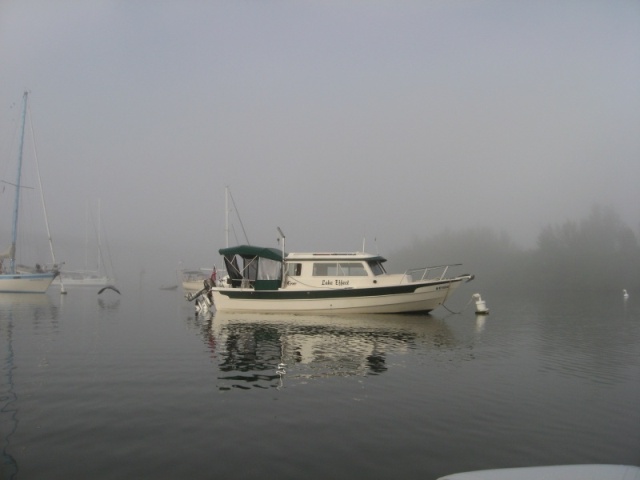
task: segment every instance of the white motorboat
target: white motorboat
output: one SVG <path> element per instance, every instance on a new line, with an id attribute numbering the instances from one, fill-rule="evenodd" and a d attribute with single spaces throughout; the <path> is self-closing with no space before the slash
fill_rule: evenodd
<path id="1" fill-rule="evenodd" d="M 463 283 L 473 279 L 473 275 L 467 274 L 450 276 L 450 270 L 461 265 L 445 265 L 413 269 L 401 274 L 388 274 L 382 264 L 387 260 L 380 255 L 361 252 L 343 253 L 335 252 L 321 253 L 285 253 L 281 249 L 244 245 L 218 250 L 224 259 L 227 275 L 218 282 L 207 281 L 201 290 L 187 295 L 187 300 L 194 300 L 202 296 L 212 302 L 217 312 L 236 312 L 340 314 L 359 313 L 407 313 L 428 312 L 438 307 Z"/>

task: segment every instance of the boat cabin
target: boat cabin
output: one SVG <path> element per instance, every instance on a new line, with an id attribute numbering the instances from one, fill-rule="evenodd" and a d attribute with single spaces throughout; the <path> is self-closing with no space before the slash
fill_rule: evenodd
<path id="1" fill-rule="evenodd" d="M 225 266 L 228 273 L 228 284 L 233 288 L 253 288 L 257 290 L 276 290 L 280 288 L 294 289 L 339 288 L 354 288 L 376 284 L 378 276 L 387 275 L 383 265 L 386 260 L 382 256 L 363 253 L 284 253 L 280 249 L 242 245 L 218 250 L 224 259 Z"/>
<path id="2" fill-rule="evenodd" d="M 223 257 L 228 276 L 228 281 L 232 288 L 253 288 L 257 290 L 277 290 L 282 284 L 284 253 L 279 249 L 245 245 L 221 249 L 218 251 Z"/>

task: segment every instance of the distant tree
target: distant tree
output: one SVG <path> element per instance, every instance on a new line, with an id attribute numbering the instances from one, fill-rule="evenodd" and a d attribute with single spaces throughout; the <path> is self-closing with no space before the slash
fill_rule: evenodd
<path id="1" fill-rule="evenodd" d="M 486 227 L 471 228 L 459 231 L 446 230 L 427 238 L 415 238 L 410 246 L 391 253 L 390 270 L 400 271 L 415 267 L 441 264 L 462 263 L 464 272 L 475 274 L 480 288 L 488 287 L 507 291 L 560 290 L 597 291 L 623 289 L 640 291 L 640 244 L 634 231 L 626 225 L 610 207 L 594 206 L 587 217 L 579 221 L 569 220 L 561 224 L 545 226 L 538 237 L 536 248 L 526 251 L 515 245 L 505 232 L 498 233 Z"/>
<path id="2" fill-rule="evenodd" d="M 430 266 L 463 263 L 462 267 L 457 269 L 457 273 L 471 273 L 477 276 L 477 282 L 496 287 L 505 286 L 504 282 L 511 283 L 508 279 L 514 268 L 518 269 L 522 262 L 523 254 L 521 250 L 517 248 L 509 236 L 504 232 L 498 233 L 488 227 L 476 227 L 458 231 L 446 230 L 431 237 L 422 239 L 415 238 L 411 245 L 391 254 L 390 258 L 394 261 L 389 266 L 395 271 L 401 271 L 420 266 Z"/>
<path id="3" fill-rule="evenodd" d="M 579 221 L 566 221 L 563 225 L 545 227 L 538 238 L 537 250 L 533 252 L 530 272 L 537 285 L 547 288 L 543 285 L 553 283 L 554 289 L 591 290 L 626 288 L 638 288 L 640 280 L 640 247 L 634 231 L 623 223 L 617 214 L 610 208 L 595 205 L 586 219 Z"/>

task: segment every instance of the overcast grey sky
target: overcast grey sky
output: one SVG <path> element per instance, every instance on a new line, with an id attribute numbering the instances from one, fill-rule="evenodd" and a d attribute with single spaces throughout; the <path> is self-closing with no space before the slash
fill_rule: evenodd
<path id="1" fill-rule="evenodd" d="M 507 233 L 518 243 L 531 246 L 543 226 L 586 216 L 594 203 L 613 207 L 637 232 L 640 214 L 640 1 L 462 1 L 287 1 L 96 1 L 0 0 L 0 126 L 4 142 L 15 127 L 23 89 L 28 89 L 53 235 L 84 234 L 85 202 L 101 199 L 103 222 L 112 240 L 129 238 L 169 246 L 188 259 L 207 265 L 224 242 L 224 186 L 229 185 L 252 243 L 275 246 L 278 225 L 286 232 L 288 250 L 358 250 L 364 236 L 383 253 L 447 228 L 456 229 L 485 225 Z"/>

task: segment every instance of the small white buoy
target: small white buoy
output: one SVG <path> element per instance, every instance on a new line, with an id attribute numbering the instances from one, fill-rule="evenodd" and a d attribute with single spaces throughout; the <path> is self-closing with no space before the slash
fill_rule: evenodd
<path id="1" fill-rule="evenodd" d="M 629 295 L 626 289 L 623 289 L 623 298 L 625 298 L 625 299 L 629 297 Z"/>
<path id="2" fill-rule="evenodd" d="M 483 300 L 482 299 L 479 293 L 476 293 L 472 295 L 472 297 L 476 303 L 476 314 L 488 314 L 489 310 L 486 305 L 485 301 Z"/>

